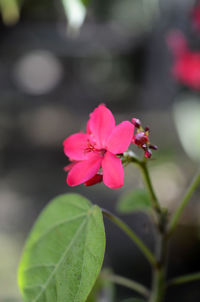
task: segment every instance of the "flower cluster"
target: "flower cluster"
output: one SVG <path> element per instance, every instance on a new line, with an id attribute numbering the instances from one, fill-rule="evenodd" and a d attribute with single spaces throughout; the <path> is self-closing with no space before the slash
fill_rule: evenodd
<path id="1" fill-rule="evenodd" d="M 83 183 L 87 186 L 103 181 L 105 185 L 111 188 L 120 188 L 124 183 L 124 172 L 121 158 L 123 154 L 128 148 L 131 142 L 142 148 L 145 152 L 145 157 L 149 158 L 151 155 L 150 149 L 156 149 L 155 146 L 150 145 L 148 136 L 149 132 L 146 128 L 145 133 L 140 125 L 136 124 L 136 119 L 132 119 L 132 123 L 128 121 L 124 121 L 117 125 L 116 126 L 114 117 L 111 111 L 103 104 L 101 104 L 91 113 L 86 129 L 86 133 L 79 132 L 72 135 L 65 139 L 63 143 L 65 156 L 68 156 L 71 163 L 64 170 L 68 171 L 67 182 L 68 186 L 75 186 Z M 134 136 L 134 129 L 137 128 L 137 132 Z"/>
<path id="2" fill-rule="evenodd" d="M 144 150 L 144 154 L 145 158 L 150 158 L 152 154 L 152 151 L 150 150 L 157 150 L 157 146 L 155 145 L 151 145 L 149 139 L 149 127 L 145 127 L 145 129 L 142 128 L 141 123 L 139 119 L 134 118 L 133 117 L 132 122 L 137 129 L 137 131 L 135 135 L 134 134 L 132 141 L 134 145 L 135 143 L 138 147 L 143 149 Z"/>

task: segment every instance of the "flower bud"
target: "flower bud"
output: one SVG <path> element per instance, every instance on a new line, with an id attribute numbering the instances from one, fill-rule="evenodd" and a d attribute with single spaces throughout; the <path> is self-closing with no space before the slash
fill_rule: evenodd
<path id="1" fill-rule="evenodd" d="M 144 156 L 146 157 L 144 158 L 151 158 L 152 152 L 150 149 L 147 149 L 145 152 Z"/>
<path id="2" fill-rule="evenodd" d="M 149 145 L 149 148 L 153 150 L 157 150 L 159 148 L 155 145 Z"/>
<path id="3" fill-rule="evenodd" d="M 141 148 L 144 150 L 148 149 L 147 148 L 147 146 L 148 145 L 145 144 L 141 145 Z"/>
<path id="4" fill-rule="evenodd" d="M 133 124 L 136 128 L 140 128 L 141 127 L 141 123 L 139 119 L 133 118 L 131 119 L 133 120 L 131 120 Z"/>
<path id="5" fill-rule="evenodd" d="M 134 139 L 135 144 L 141 146 L 147 143 L 148 141 L 148 136 L 143 132 L 139 132 L 135 134 Z"/>

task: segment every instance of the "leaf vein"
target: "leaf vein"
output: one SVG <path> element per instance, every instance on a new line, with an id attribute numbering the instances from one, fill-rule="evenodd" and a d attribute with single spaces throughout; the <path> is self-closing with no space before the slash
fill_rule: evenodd
<path id="1" fill-rule="evenodd" d="M 24 286 L 24 289 L 31 289 L 37 287 L 43 288 L 43 285 L 39 284 L 34 284 L 36 285 L 28 285 Z"/>
<path id="2" fill-rule="evenodd" d="M 57 223 L 46 230 L 41 236 L 37 238 L 37 240 L 32 243 L 29 247 L 29 248 L 33 248 L 33 246 L 37 245 L 40 241 L 54 229 L 59 226 L 63 224 L 65 224 L 72 221 L 80 218 L 86 216 L 87 213 L 83 213 L 85 214 L 82 214 L 75 216 L 72 218 L 63 220 Z"/>
<path id="3" fill-rule="evenodd" d="M 64 259 L 64 258 L 67 254 L 70 249 L 73 245 L 77 238 L 79 234 L 83 228 L 87 221 L 87 219 L 85 219 L 80 226 L 76 232 L 73 239 L 71 241 L 67 248 L 58 262 L 54 269 L 51 273 L 49 277 L 43 286 L 42 290 L 41 290 L 33 301 L 34 302 L 36 302 L 46 289 L 52 277 Z"/>
<path id="4" fill-rule="evenodd" d="M 82 278 L 83 270 L 85 259 L 86 244 L 87 240 L 87 235 L 88 233 L 86 229 L 86 234 L 85 238 L 84 247 L 83 260 L 81 270 L 81 276 L 79 286 L 76 294 L 74 298 L 74 302 L 75 302 L 78 295 L 80 291 L 82 282 Z M 87 224 L 87 228 L 88 228 L 89 220 L 88 218 Z M 90 214 L 89 219 L 91 216 Z"/>
<path id="5" fill-rule="evenodd" d="M 25 272 L 35 269 L 44 267 L 48 268 L 46 267 L 55 267 L 55 264 L 40 264 L 38 265 L 34 265 L 23 269 L 24 273 Z"/>

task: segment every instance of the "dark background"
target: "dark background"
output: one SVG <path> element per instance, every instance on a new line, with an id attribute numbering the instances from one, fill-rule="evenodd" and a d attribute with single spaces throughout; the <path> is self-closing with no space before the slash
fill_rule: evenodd
<path id="1" fill-rule="evenodd" d="M 95 203 L 114 211 L 116 203 L 120 195 L 127 190 L 142 186 L 142 181 L 138 171 L 132 167 L 126 167 L 125 185 L 119 190 L 110 190 L 102 184 L 87 188 L 83 186 L 69 188 L 66 184 L 66 174 L 63 169 L 68 162 L 62 151 L 62 142 L 67 136 L 84 128 L 89 114 L 99 103 L 104 102 L 113 112 L 117 121 L 139 117 L 145 125 L 149 125 L 151 130 L 151 141 L 159 146 L 158 152 L 154 152 L 150 166 L 154 185 L 162 204 L 169 207 L 171 211 L 175 208 L 197 168 L 200 160 L 200 125 L 199 92 L 183 86 L 174 79 L 171 72 L 173 57 L 166 43 L 166 35 L 173 29 L 180 29 L 187 38 L 191 46 L 198 50 L 200 33 L 196 32 L 192 26 L 190 13 L 195 1 L 183 0 L 91 0 L 84 23 L 78 30 L 67 24 L 63 1 L 39 0 L 10 1 L 15 4 L 10 6 L 6 0 L 0 0 L 0 6 L 2 17 L 0 28 L 0 302 L 21 302 L 17 287 L 16 274 L 19 259 L 25 239 L 41 209 L 56 195 L 67 192 L 81 193 Z M 200 215 L 199 192 L 196 193 L 182 218 L 178 229 L 172 241 L 169 256 L 169 277 L 200 270 L 199 252 L 200 253 L 199 232 Z M 106 221 L 107 249 L 104 266 L 111 267 L 117 273 L 134 279 L 150 286 L 151 274 L 150 267 L 139 251 L 117 228 Z M 142 212 L 123 217 L 126 221 L 142 238 L 150 248 L 154 250 L 154 239 L 151 221 Z M 200 302 L 200 282 L 188 284 L 169 291 L 166 301 Z M 135 294 L 117 287 L 115 302 Z M 187 145 L 194 131 L 197 138 L 194 144 Z M 179 108 L 184 100 L 184 110 Z"/>

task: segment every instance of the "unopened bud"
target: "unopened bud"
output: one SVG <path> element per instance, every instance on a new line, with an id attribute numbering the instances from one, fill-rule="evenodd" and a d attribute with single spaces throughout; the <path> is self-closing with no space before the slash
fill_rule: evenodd
<path id="1" fill-rule="evenodd" d="M 150 145 L 149 148 L 153 150 L 157 150 L 159 148 L 155 145 Z"/>
<path id="2" fill-rule="evenodd" d="M 145 127 L 145 132 L 148 132 L 150 129 L 150 127 L 148 126 Z"/>
<path id="3" fill-rule="evenodd" d="M 148 149 L 147 148 L 147 146 L 148 145 L 145 144 L 141 145 L 141 148 L 144 150 Z"/>
<path id="4" fill-rule="evenodd" d="M 133 124 L 136 128 L 140 128 L 141 127 L 141 123 L 139 119 L 133 118 L 131 119 L 133 120 L 131 120 Z"/>
<path id="5" fill-rule="evenodd" d="M 143 132 L 139 132 L 135 134 L 134 138 L 135 144 L 136 144 L 140 146 L 141 146 L 147 143 L 148 141 L 148 136 L 145 136 L 147 135 Z"/>
<path id="6" fill-rule="evenodd" d="M 150 149 L 147 149 L 145 152 L 144 156 L 146 157 L 144 158 L 151 158 L 152 152 Z"/>

